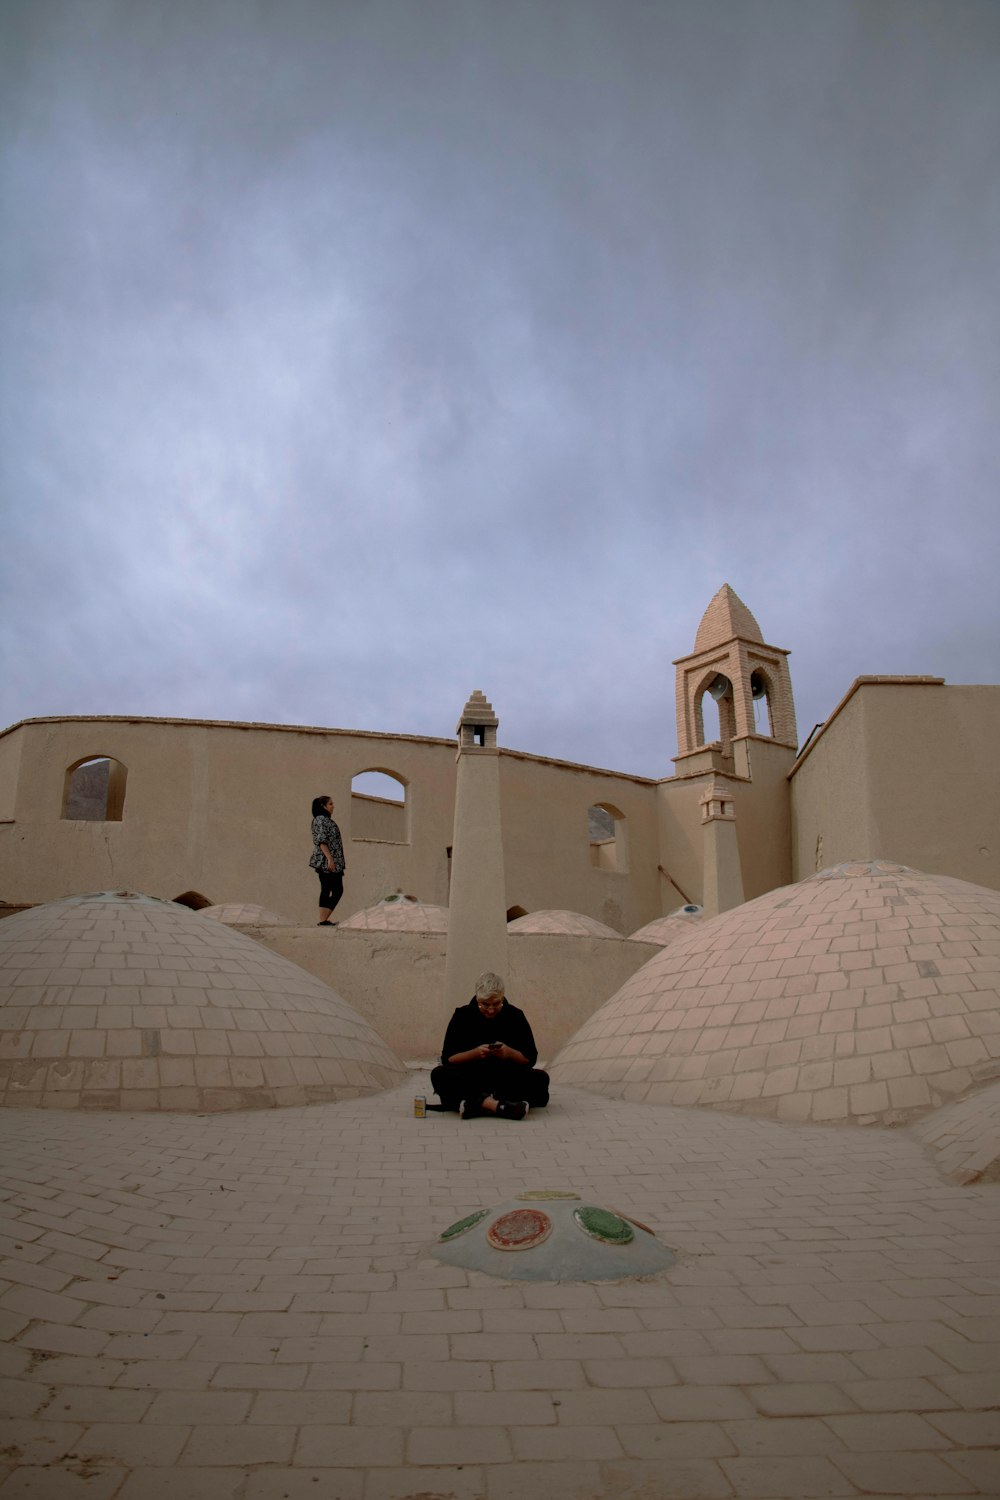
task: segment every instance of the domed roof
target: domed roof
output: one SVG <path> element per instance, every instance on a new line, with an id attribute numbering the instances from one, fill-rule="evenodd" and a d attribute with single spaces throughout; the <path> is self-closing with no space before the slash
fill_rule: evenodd
<path id="1" fill-rule="evenodd" d="M 509 933 L 524 934 L 528 933 L 621 939 L 621 934 L 597 920 L 576 912 L 561 910 L 538 910 L 508 922 Z"/>
<path id="2" fill-rule="evenodd" d="M 199 908 L 198 915 L 230 925 L 241 926 L 277 926 L 294 925 L 286 918 L 258 905 L 247 903 L 229 903 Z"/>
<path id="3" fill-rule="evenodd" d="M 631 934 L 631 941 L 648 943 L 662 948 L 690 930 L 692 925 L 701 921 L 703 916 L 703 908 L 694 904 L 689 904 L 665 916 L 652 921 Z"/>
<path id="4" fill-rule="evenodd" d="M 119 1110 L 220 1110 L 303 1104 L 355 1097 L 395 1086 L 407 1075 L 404 1066 L 364 1019 L 323 982 L 248 937 L 178 905 L 128 893 L 114 892 L 68 898 L 5 919 L 0 925 L 0 1021 L 5 1046 L 0 1071 L 0 1104 Z"/>
<path id="5" fill-rule="evenodd" d="M 751 612 L 726 582 L 711 600 L 702 618 L 696 635 L 694 653 L 706 651 L 730 641 L 735 637 L 763 643 L 763 637 L 760 628 Z"/>
<path id="6" fill-rule="evenodd" d="M 681 1105 L 707 1105 L 800 1121 L 892 1123 L 943 1104 L 1000 1074 L 1000 893 L 955 879 L 933 876 L 882 861 L 859 861 L 826 870 L 797 885 L 781 888 L 699 925 L 654 956 L 584 1024 L 556 1058 L 551 1070 L 557 1082 L 584 1086 L 615 1097 Z"/>
<path id="7" fill-rule="evenodd" d="M 383 902 L 357 912 L 340 924 L 341 930 L 401 931 L 431 933 L 445 933 L 448 929 L 448 908 L 434 904 L 408 900 Z"/>

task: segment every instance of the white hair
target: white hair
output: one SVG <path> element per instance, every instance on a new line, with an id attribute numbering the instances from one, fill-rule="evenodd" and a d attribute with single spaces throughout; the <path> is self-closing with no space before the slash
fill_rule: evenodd
<path id="1" fill-rule="evenodd" d="M 475 986 L 475 994 L 477 999 L 484 999 L 489 996 L 495 995 L 504 996 L 504 981 L 497 973 L 486 971 L 479 976 Z"/>

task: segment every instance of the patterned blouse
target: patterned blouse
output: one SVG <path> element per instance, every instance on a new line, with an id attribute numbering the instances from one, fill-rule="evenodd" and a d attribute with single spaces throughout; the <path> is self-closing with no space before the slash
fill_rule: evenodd
<path id="1" fill-rule="evenodd" d="M 327 867 L 325 856 L 320 848 L 320 844 L 326 844 L 332 860 L 334 872 L 341 875 L 345 872 L 346 866 L 341 835 L 339 828 L 335 821 L 324 813 L 313 818 L 312 825 L 313 852 L 309 860 L 310 867 L 318 871 L 325 871 Z"/>

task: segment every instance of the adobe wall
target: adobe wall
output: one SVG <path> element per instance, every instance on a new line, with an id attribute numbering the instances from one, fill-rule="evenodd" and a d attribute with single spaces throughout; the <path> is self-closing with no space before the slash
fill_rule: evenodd
<path id="1" fill-rule="evenodd" d="M 329 791 L 344 840 L 348 868 L 341 920 L 399 888 L 432 904 L 449 904 L 448 848 L 453 844 L 455 741 L 345 731 L 168 720 L 68 718 L 25 722 L 0 736 L 0 806 L 5 795 L 15 822 L 0 825 L 0 899 L 34 904 L 85 891 L 126 888 L 168 899 L 195 890 L 211 903 L 250 902 L 307 923 L 317 908 L 318 884 L 309 867 L 311 798 Z M 573 909 L 594 916 L 625 935 L 659 914 L 654 782 L 501 750 L 499 757 L 508 907 Z M 97 755 L 112 757 L 128 768 L 123 819 L 117 823 L 62 819 L 66 767 Z M 626 870 L 597 869 L 591 859 L 586 808 L 608 801 L 625 816 Z M 393 773 L 407 784 L 406 811 L 377 798 L 351 795 L 352 777 L 371 768 Z M 367 836 L 354 837 L 355 821 Z"/>
<path id="2" fill-rule="evenodd" d="M 436 934 L 356 931 L 319 932 L 314 927 L 254 929 L 252 935 L 263 945 L 319 977 L 359 1011 L 397 1055 L 405 1059 L 437 1059 L 451 1008 L 445 1000 L 445 936 Z M 508 942 L 507 992 L 511 1002 L 527 1012 L 542 1059 L 551 1059 L 584 1021 L 657 951 L 645 943 L 537 934 L 510 934 Z"/>
<path id="3" fill-rule="evenodd" d="M 858 679 L 790 776 L 793 826 L 793 879 L 802 880 L 817 868 L 817 844 L 821 838 L 820 864 L 829 866 L 855 858 L 881 858 L 1000 889 L 1000 686 L 946 686 L 938 679 Z"/>
<path id="4" fill-rule="evenodd" d="M 501 751 L 500 777 L 507 907 L 520 906 L 529 912 L 541 909 L 565 909 L 591 916 L 625 936 L 661 914 L 656 868 L 659 858 L 655 781 Z M 618 843 L 618 869 L 598 868 L 592 861 L 587 811 L 591 805 L 610 803 L 625 819 Z"/>
<path id="5" fill-rule="evenodd" d="M 19 742 L 24 747 L 16 783 L 15 824 L 0 826 L 0 883 L 10 900 L 36 903 L 91 890 L 127 888 L 169 899 L 193 889 L 215 904 L 238 900 L 259 904 L 294 919 L 310 920 L 317 906 L 318 882 L 308 866 L 312 798 L 329 791 L 345 843 L 349 877 L 341 910 L 344 917 L 400 887 L 430 902 L 447 903 L 447 854 L 453 823 L 454 746 L 447 741 L 346 732 L 174 721 L 110 719 L 30 721 L 0 737 L 0 749 L 7 757 Z M 352 777 L 371 768 L 390 770 L 408 783 L 409 844 L 351 839 Z M 60 817 L 66 767 L 89 756 L 112 756 L 129 768 L 122 822 L 71 821 Z"/>

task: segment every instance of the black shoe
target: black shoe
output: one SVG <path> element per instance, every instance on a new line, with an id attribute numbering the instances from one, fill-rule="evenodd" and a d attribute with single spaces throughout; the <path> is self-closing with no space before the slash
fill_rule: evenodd
<path id="1" fill-rule="evenodd" d="M 523 1120 L 528 1112 L 530 1106 L 524 1101 L 500 1101 L 497 1107 L 496 1114 L 502 1118 L 517 1120 Z"/>
<path id="2" fill-rule="evenodd" d="M 317 923 L 316 926 L 321 926 L 336 927 L 338 924 L 335 922 L 331 922 L 326 920 Z"/>
<path id="3" fill-rule="evenodd" d="M 486 1113 L 482 1107 L 482 1102 L 486 1095 L 482 1095 L 477 1098 L 473 1098 L 463 1101 L 460 1107 L 460 1112 L 462 1120 L 467 1120 L 480 1117 Z"/>

